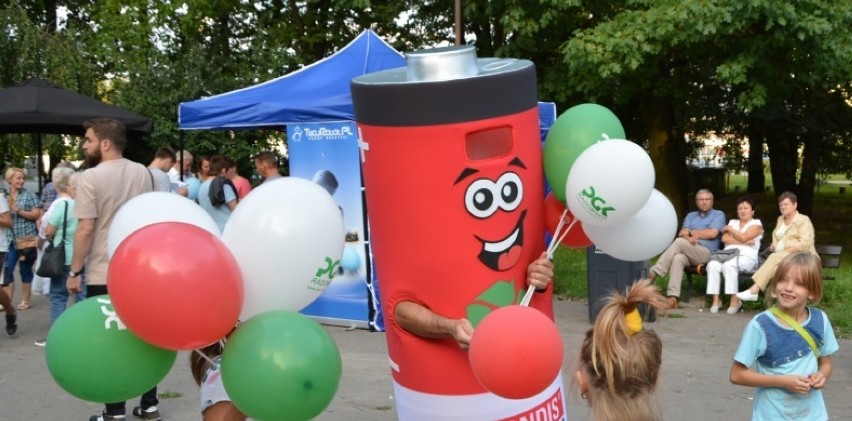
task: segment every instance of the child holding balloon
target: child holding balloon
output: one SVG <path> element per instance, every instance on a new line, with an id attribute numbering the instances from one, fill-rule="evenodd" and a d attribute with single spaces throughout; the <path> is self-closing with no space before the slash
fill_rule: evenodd
<path id="1" fill-rule="evenodd" d="M 642 302 L 659 310 L 665 309 L 665 300 L 651 280 L 639 280 L 624 294 L 614 293 L 600 312 L 593 327 L 588 330 L 581 345 L 579 365 L 575 378 L 583 399 L 587 399 L 597 421 L 632 420 L 641 421 L 662 419 L 658 410 L 652 403 L 652 397 L 656 386 L 661 364 L 662 342 L 654 331 L 643 329 L 642 320 L 638 307 Z"/>

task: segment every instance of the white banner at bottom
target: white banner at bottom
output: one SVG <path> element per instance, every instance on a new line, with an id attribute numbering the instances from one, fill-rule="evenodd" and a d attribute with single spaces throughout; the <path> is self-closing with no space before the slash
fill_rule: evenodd
<path id="1" fill-rule="evenodd" d="M 524 399 L 506 399 L 490 393 L 467 395 L 438 395 L 419 392 L 409 389 L 394 382 L 394 394 L 398 419 L 404 421 L 464 420 L 469 421 L 568 421 L 562 374 L 561 372 L 547 389 L 532 397 Z"/>

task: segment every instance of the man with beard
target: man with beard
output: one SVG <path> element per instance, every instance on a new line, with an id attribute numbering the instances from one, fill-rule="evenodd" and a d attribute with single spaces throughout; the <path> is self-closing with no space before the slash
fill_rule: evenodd
<path id="1" fill-rule="evenodd" d="M 87 121 L 84 125 L 86 131 L 83 146 L 87 169 L 79 177 L 76 195 L 76 206 L 72 216 L 79 218 L 78 227 L 74 237 L 74 251 L 67 282 L 68 291 L 72 294 L 81 291 L 81 273 L 85 269 L 87 284 L 87 296 L 106 295 L 109 258 L 107 251 L 108 232 L 116 212 L 122 205 L 135 196 L 153 190 L 153 178 L 144 165 L 127 160 L 123 156 L 126 140 L 126 130 L 124 124 L 114 119 L 99 118 Z M 134 408 L 133 414 L 147 420 L 159 420 L 160 416 L 156 406 L 158 402 L 155 387 L 141 396 L 141 407 Z M 125 419 L 125 402 L 107 403 L 103 414 L 91 416 L 90 421 L 97 421 Z"/>

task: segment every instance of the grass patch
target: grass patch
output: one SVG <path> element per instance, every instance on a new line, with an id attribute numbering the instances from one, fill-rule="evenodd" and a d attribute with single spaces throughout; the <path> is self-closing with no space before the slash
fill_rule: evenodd
<path id="1" fill-rule="evenodd" d="M 161 399 L 173 399 L 180 398 L 184 395 L 183 394 L 179 392 L 174 392 L 168 391 L 164 392 L 158 393 L 158 398 Z"/>
<path id="2" fill-rule="evenodd" d="M 814 224 L 816 233 L 816 243 L 841 245 L 843 249 L 840 268 L 826 270 L 827 275 L 833 276 L 835 280 L 826 281 L 824 298 L 818 306 L 825 310 L 839 337 L 852 338 L 852 238 L 849 234 L 852 230 L 852 188 L 842 195 L 836 185 L 824 184 L 815 196 L 813 212 L 809 216 Z M 561 297 L 571 299 L 588 299 L 588 281 L 586 261 L 586 249 L 568 249 L 560 246 L 554 255 L 555 275 L 554 292 Z M 774 227 L 778 215 L 776 194 L 771 192 L 754 195 L 750 194 L 756 205 L 756 217 L 761 219 L 767 231 L 764 240 L 765 245 L 769 243 L 768 235 Z M 735 217 L 735 202 L 740 193 L 731 191 L 730 193 L 716 198 L 715 208 L 723 210 L 728 218 Z M 764 308 L 762 302 L 744 304 L 746 309 L 755 310 Z M 731 183 L 740 183 L 740 190 L 744 190 L 745 181 L 735 179 L 742 176 L 731 175 Z M 700 294 L 706 281 L 701 277 L 696 277 Z M 662 280 L 660 285 L 664 290 L 666 281 Z M 705 299 L 702 294 L 692 299 Z M 656 258 L 650 260 L 655 263 Z"/>

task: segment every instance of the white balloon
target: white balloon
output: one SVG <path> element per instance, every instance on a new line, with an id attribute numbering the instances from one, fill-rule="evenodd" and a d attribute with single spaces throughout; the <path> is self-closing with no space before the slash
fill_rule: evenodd
<path id="1" fill-rule="evenodd" d="M 338 270 L 344 247 L 345 230 L 341 211 L 327 191 L 317 184 L 305 179 L 293 177 L 284 177 L 263 184 L 253 190 L 237 207 L 230 217 L 225 227 L 222 240 L 231 251 L 240 266 L 244 281 L 245 297 L 241 321 L 268 310 L 282 310 L 299 311 L 317 298 L 326 288 Z"/>
<path id="2" fill-rule="evenodd" d="M 197 226 L 209 232 L 217 237 L 221 237 L 221 232 L 213 218 L 196 203 L 180 195 L 166 192 L 150 192 L 135 197 L 128 201 L 118 210 L 109 229 L 107 243 L 108 255 L 111 257 L 116 249 L 124 239 L 137 230 L 145 226 L 162 222 L 181 222 Z"/>
<path id="3" fill-rule="evenodd" d="M 581 153 L 569 171 L 566 187 L 566 199 L 569 210 L 585 225 L 616 225 L 630 218 L 647 202 L 653 188 L 655 180 L 654 168 L 650 156 L 638 145 L 628 140 L 604 140 L 596 143 Z"/>
<path id="4" fill-rule="evenodd" d="M 620 224 L 613 226 L 583 225 L 584 231 L 599 249 L 617 259 L 628 261 L 639 261 L 648 259 L 664 251 L 674 239 L 678 225 L 677 216 L 674 208 L 670 201 L 661 193 L 654 189 L 645 205 L 630 219 Z"/>

